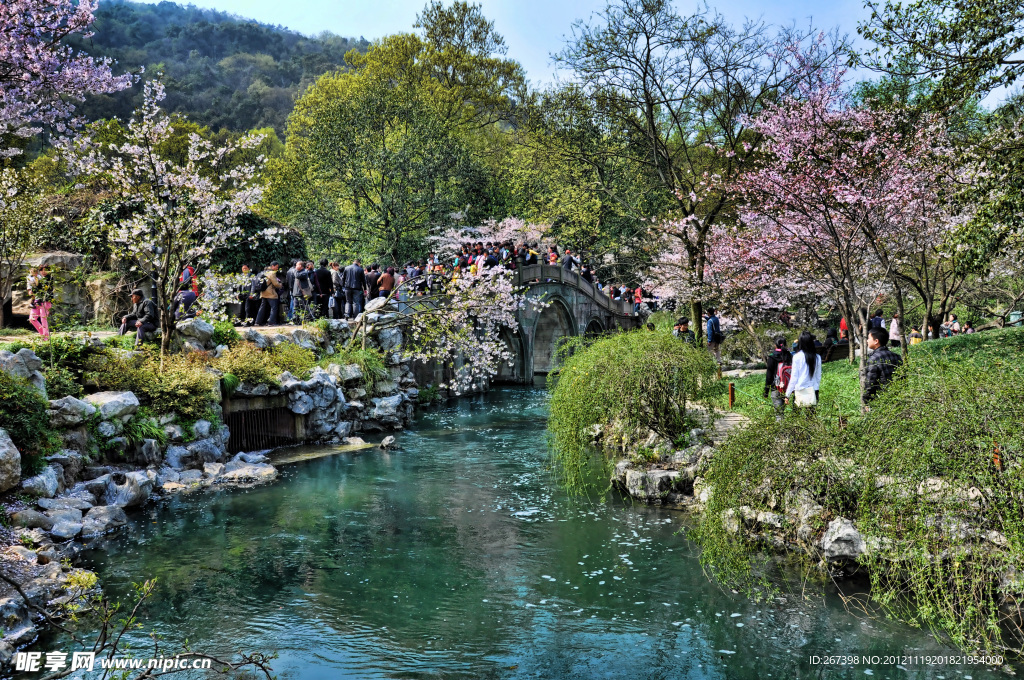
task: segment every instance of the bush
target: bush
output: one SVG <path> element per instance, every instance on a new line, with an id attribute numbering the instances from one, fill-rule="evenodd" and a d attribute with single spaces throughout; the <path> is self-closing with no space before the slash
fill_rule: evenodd
<path id="1" fill-rule="evenodd" d="M 211 338 L 215 345 L 225 345 L 231 348 L 243 339 L 237 331 L 231 321 L 217 321 L 213 323 L 214 328 L 214 332 Z"/>
<path id="2" fill-rule="evenodd" d="M 282 343 L 270 349 L 269 353 L 272 358 L 273 364 L 278 368 L 278 373 L 287 371 L 297 377 L 306 377 L 311 369 L 318 364 L 315 353 L 292 343 Z"/>
<path id="3" fill-rule="evenodd" d="M 375 393 L 378 386 L 390 377 L 381 351 L 371 348 L 347 348 L 337 351 L 334 355 L 326 357 L 320 361 L 320 365 L 326 368 L 330 364 L 346 365 L 355 364 L 359 366 L 363 374 L 367 393 L 371 395 Z M 426 391 L 421 391 L 421 397 Z M 438 401 L 440 397 L 438 392 Z"/>
<path id="4" fill-rule="evenodd" d="M 266 384 L 275 386 L 279 384 L 277 377 L 280 373 L 269 350 L 262 350 L 252 343 L 248 342 L 240 342 L 227 351 L 218 359 L 213 362 L 214 367 L 224 372 L 225 376 L 232 375 L 239 381 L 252 385 Z"/>
<path id="5" fill-rule="evenodd" d="M 46 381 L 47 393 L 49 399 L 58 399 L 66 396 L 81 397 L 83 393 L 83 388 L 78 379 L 71 371 L 60 366 L 52 367 L 45 366 L 42 371 Z"/>
<path id="6" fill-rule="evenodd" d="M 23 463 L 30 473 L 40 466 L 43 456 L 53 452 L 59 447 L 59 440 L 51 431 L 49 419 L 46 413 L 49 403 L 25 380 L 13 377 L 0 370 L 0 427 L 6 430 L 23 457 Z"/>
<path id="7" fill-rule="evenodd" d="M 176 413 L 184 420 L 203 418 L 208 412 L 213 399 L 213 390 L 217 380 L 213 374 L 206 372 L 203 364 L 178 355 L 169 355 L 164 358 L 164 369 L 161 373 L 159 356 L 146 354 L 132 357 L 111 353 L 95 364 L 91 373 L 102 390 L 131 391 L 139 398 L 141 404 L 148 406 L 156 413 Z"/>
<path id="8" fill-rule="evenodd" d="M 693 415 L 687 411 L 690 405 L 709 405 L 713 394 L 721 388 L 714 382 L 717 367 L 710 353 L 673 337 L 670 331 L 650 332 L 645 329 L 600 338 L 588 345 L 582 338 L 573 338 L 561 351 L 563 362 L 559 377 L 549 376 L 552 390 L 548 429 L 552 436 L 554 454 L 570 489 L 582 489 L 584 471 L 589 463 L 588 449 L 594 426 L 617 422 L 624 430 L 645 436 L 649 429 L 673 441 L 693 425 Z"/>

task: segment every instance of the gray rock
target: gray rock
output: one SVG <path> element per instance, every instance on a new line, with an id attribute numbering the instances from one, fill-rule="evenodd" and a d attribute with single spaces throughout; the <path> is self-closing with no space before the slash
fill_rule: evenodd
<path id="1" fill-rule="evenodd" d="M 240 453 L 235 456 L 233 460 L 241 462 L 255 464 L 268 462 L 269 458 L 265 455 L 260 453 Z"/>
<path id="2" fill-rule="evenodd" d="M 117 436 L 109 439 L 107 443 L 108 459 L 112 454 L 115 458 L 119 456 L 122 457 L 127 454 L 128 442 L 126 438 L 122 436 Z"/>
<path id="3" fill-rule="evenodd" d="M 139 407 L 139 402 L 136 396 L 131 391 L 121 392 L 108 391 L 85 396 L 86 400 L 98 409 L 103 420 L 109 420 L 136 413 Z"/>
<path id="4" fill-rule="evenodd" d="M 208 438 L 189 443 L 186 447 L 190 455 L 192 463 L 200 463 L 215 462 L 221 459 L 225 453 L 220 439 Z"/>
<path id="5" fill-rule="evenodd" d="M 355 364 L 340 365 L 332 363 L 328 367 L 327 371 L 330 375 L 334 376 L 339 384 L 353 383 L 364 379 L 364 375 L 359 365 Z"/>
<path id="6" fill-rule="evenodd" d="M 47 531 L 51 529 L 54 523 L 53 518 L 35 510 L 29 509 L 25 509 L 11 515 L 11 521 L 16 526 L 28 528 L 39 528 Z"/>
<path id="7" fill-rule="evenodd" d="M 80 478 L 85 466 L 85 459 L 79 452 L 68 449 L 62 449 L 59 453 L 45 457 L 48 462 L 58 464 L 63 468 L 64 487 L 70 487 Z"/>
<path id="8" fill-rule="evenodd" d="M 851 521 L 845 518 L 839 517 L 829 523 L 820 544 L 825 559 L 830 561 L 843 560 L 855 560 L 867 553 L 867 546 L 863 537 Z"/>
<path id="9" fill-rule="evenodd" d="M 63 496 L 55 498 L 43 498 L 37 500 L 37 504 L 42 508 L 46 510 L 55 510 L 74 509 L 80 511 L 86 511 L 95 505 L 91 501 L 77 495 L 75 496 Z M 92 497 L 90 493 L 88 497 Z"/>
<path id="10" fill-rule="evenodd" d="M 22 482 L 22 486 L 25 492 L 33 496 L 51 498 L 57 494 L 61 487 L 63 480 L 58 478 L 56 467 L 51 465 L 46 467 L 40 474 L 29 478 Z M 60 477 L 63 478 L 63 472 L 61 471 Z"/>
<path id="11" fill-rule="evenodd" d="M 239 397 L 260 396 L 265 396 L 269 394 L 270 390 L 270 386 L 264 383 L 256 385 L 252 385 L 243 381 L 236 389 L 234 394 Z"/>
<path id="12" fill-rule="evenodd" d="M 313 336 L 307 331 L 303 329 L 296 329 L 292 331 L 291 336 L 292 342 L 297 345 L 306 349 L 315 351 L 317 349 L 317 345 L 314 341 Z"/>
<path id="13" fill-rule="evenodd" d="M 65 507 L 63 508 L 58 508 L 46 511 L 46 514 L 53 520 L 54 524 L 58 523 L 62 521 L 81 522 L 83 515 L 83 511 L 79 509 L 70 507 Z"/>
<path id="14" fill-rule="evenodd" d="M 127 524 L 127 517 L 121 506 L 95 506 L 85 515 L 80 534 L 84 537 L 98 536 L 123 525 Z"/>
<path id="15" fill-rule="evenodd" d="M 29 376 L 28 381 L 44 399 L 48 399 L 45 382 L 45 377 L 40 371 L 35 371 Z"/>
<path id="16" fill-rule="evenodd" d="M 660 470 L 653 470 L 647 471 L 628 469 L 625 475 L 625 484 L 626 490 L 632 497 L 649 501 L 659 500 L 670 492 L 680 474 L 678 471 Z"/>
<path id="17" fill-rule="evenodd" d="M 184 353 L 193 352 L 205 352 L 205 346 L 197 340 L 193 338 L 185 338 L 181 340 L 182 350 Z"/>
<path id="18" fill-rule="evenodd" d="M 402 394 L 389 397 L 372 399 L 375 406 L 371 417 L 386 422 L 390 419 L 397 419 L 398 409 L 404 400 Z"/>
<path id="19" fill-rule="evenodd" d="M 352 421 L 342 421 L 336 426 L 334 430 L 335 434 L 339 439 L 343 439 L 349 436 L 352 431 Z"/>
<path id="20" fill-rule="evenodd" d="M 361 438 L 357 436 L 351 436 L 353 437 L 348 437 L 343 440 L 343 443 L 350 445 L 366 445 L 366 442 Z"/>
<path id="21" fill-rule="evenodd" d="M 162 486 L 168 482 L 179 482 L 180 476 L 178 471 L 172 468 L 164 466 L 157 471 L 156 484 Z"/>
<path id="22" fill-rule="evenodd" d="M 312 398 L 307 394 L 299 392 L 294 392 L 289 395 L 289 409 L 296 414 L 307 414 L 313 410 L 315 404 Z"/>
<path id="23" fill-rule="evenodd" d="M 0 427 L 0 493 L 12 488 L 18 485 L 21 477 L 21 456 L 6 430 Z"/>
<path id="24" fill-rule="evenodd" d="M 171 446 L 166 450 L 164 461 L 168 467 L 179 469 L 184 467 L 188 462 L 191 456 L 189 450 L 180 446 Z"/>
<path id="25" fill-rule="evenodd" d="M 384 449 L 388 449 L 393 447 L 395 443 L 395 437 L 389 435 L 384 438 L 379 445 L 379 448 Z"/>
<path id="26" fill-rule="evenodd" d="M 58 539 L 65 540 L 71 539 L 80 534 L 83 528 L 83 522 L 76 522 L 67 520 L 56 522 L 50 531 L 51 536 Z"/>
<path id="27" fill-rule="evenodd" d="M 183 441 L 185 436 L 184 430 L 179 424 L 170 424 L 164 425 L 163 429 L 167 436 L 169 441 L 177 443 Z"/>
<path id="28" fill-rule="evenodd" d="M 283 371 L 278 377 L 281 391 L 290 393 L 303 388 L 303 382 L 299 380 L 288 371 Z"/>
<path id="29" fill-rule="evenodd" d="M 215 330 L 212 324 L 198 318 L 194 318 L 178 322 L 175 327 L 177 332 L 184 337 L 194 339 L 200 346 L 200 350 L 210 340 Z"/>
<path id="30" fill-rule="evenodd" d="M 403 341 L 403 335 L 401 330 L 397 328 L 389 328 L 381 330 L 377 334 L 377 340 L 382 351 L 389 352 L 399 349 Z"/>
<path id="31" fill-rule="evenodd" d="M 224 465 L 220 463 L 205 463 L 203 467 L 203 474 L 212 477 L 216 477 L 222 473 L 224 469 Z"/>
<path id="32" fill-rule="evenodd" d="M 225 353 L 229 351 L 229 347 L 226 345 L 217 345 L 214 352 L 214 358 L 217 359 L 221 358 Z"/>
<path id="33" fill-rule="evenodd" d="M 5 350 L 0 350 L 0 369 L 12 376 L 24 379 L 28 379 L 35 369 L 29 370 L 24 361 L 23 357 Z"/>
<path id="34" fill-rule="evenodd" d="M 218 483 L 231 482 L 235 483 L 248 482 L 257 482 L 268 481 L 277 477 L 277 470 L 271 465 L 263 463 L 252 464 L 244 463 L 236 466 L 229 470 L 223 472 L 216 480 Z"/>
<path id="35" fill-rule="evenodd" d="M 180 473 L 178 483 L 185 485 L 194 484 L 202 481 L 203 477 L 203 472 L 199 470 L 185 470 Z"/>
<path id="36" fill-rule="evenodd" d="M 86 490 L 87 491 L 97 498 L 101 498 L 105 495 L 107 483 L 111 477 L 109 473 L 87 481 L 83 484 Z"/>
<path id="37" fill-rule="evenodd" d="M 195 422 L 192 428 L 193 433 L 196 438 L 206 438 L 210 436 L 211 427 L 212 425 L 208 420 L 200 419 Z"/>
<path id="38" fill-rule="evenodd" d="M 43 361 L 31 350 L 27 348 L 21 348 L 16 354 L 16 356 L 20 357 L 27 370 L 33 372 L 41 370 L 43 366 Z"/>
<path id="39" fill-rule="evenodd" d="M 366 303 L 364 311 L 369 314 L 370 313 L 380 312 L 386 308 L 390 309 L 394 309 L 394 304 L 386 298 L 378 297 L 371 300 Z"/>
<path id="40" fill-rule="evenodd" d="M 159 441 L 152 439 L 145 439 L 139 449 L 134 461 L 139 464 L 148 466 L 158 464 L 162 459 Z"/>
<path id="41" fill-rule="evenodd" d="M 254 344 L 261 349 L 265 349 L 271 345 L 265 335 L 253 329 L 248 329 L 243 335 L 244 339 Z"/>
<path id="42" fill-rule="evenodd" d="M 153 487 L 153 480 L 143 472 L 134 471 L 126 473 L 116 472 L 111 474 L 107 482 L 105 493 L 106 504 L 111 506 L 128 507 L 139 505 L 149 498 Z"/>
<path id="43" fill-rule="evenodd" d="M 96 427 L 97 434 L 108 439 L 114 437 L 123 431 L 123 424 L 118 420 L 106 420 L 99 423 Z"/>
<path id="44" fill-rule="evenodd" d="M 158 416 L 158 425 L 164 426 L 172 423 L 177 420 L 177 415 L 174 413 L 169 413 Z"/>
<path id="45" fill-rule="evenodd" d="M 64 432 L 62 438 L 64 446 L 80 453 L 88 453 L 90 450 L 90 436 L 88 430 L 84 427 L 79 427 Z"/>
<path id="46" fill-rule="evenodd" d="M 347 391 L 347 396 L 349 400 L 359 400 L 367 396 L 366 390 L 362 388 L 355 388 Z"/>
<path id="47" fill-rule="evenodd" d="M 50 400 L 47 412 L 51 426 L 62 428 L 78 425 L 96 412 L 97 408 L 90 403 L 71 396 L 67 396 L 56 400 Z"/>

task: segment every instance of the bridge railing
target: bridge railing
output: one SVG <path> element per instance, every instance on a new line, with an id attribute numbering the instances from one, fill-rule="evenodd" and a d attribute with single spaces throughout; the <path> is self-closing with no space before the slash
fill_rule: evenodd
<path id="1" fill-rule="evenodd" d="M 543 283 L 549 280 L 556 282 L 575 286 L 597 301 L 599 305 L 613 313 L 626 316 L 631 315 L 633 310 L 632 302 L 625 300 L 615 300 L 576 273 L 565 269 L 560 266 L 538 264 L 520 267 L 515 270 L 516 284 L 520 286 L 527 286 L 531 281 L 538 280 Z"/>

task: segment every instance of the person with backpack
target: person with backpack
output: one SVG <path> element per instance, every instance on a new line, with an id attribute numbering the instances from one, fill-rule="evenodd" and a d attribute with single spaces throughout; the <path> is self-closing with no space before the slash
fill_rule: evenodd
<path id="1" fill-rule="evenodd" d="M 786 404 L 793 396 L 794 406 L 810 408 L 812 412 L 817 403 L 820 389 L 822 366 L 821 358 L 818 354 L 815 345 L 815 338 L 810 332 L 804 331 L 800 336 L 798 342 L 798 351 L 793 354 L 790 380 L 785 390 Z"/>
<path id="2" fill-rule="evenodd" d="M 259 292 L 260 305 L 255 322 L 255 326 L 275 325 L 279 322 L 278 315 L 280 301 L 278 297 L 278 292 L 283 287 L 276 277 L 280 266 L 277 261 L 272 261 L 257 279 L 256 287 Z"/>
<path id="3" fill-rule="evenodd" d="M 708 316 L 706 324 L 706 337 L 709 351 L 716 357 L 716 361 L 721 362 L 721 345 L 724 340 L 724 335 L 721 331 L 719 317 L 718 319 L 715 307 L 708 307 L 707 312 Z"/>
<path id="4" fill-rule="evenodd" d="M 366 286 L 366 277 L 360 259 L 356 258 L 353 263 L 345 268 L 342 275 L 344 287 L 344 293 L 346 302 L 344 312 L 345 318 L 352 319 L 359 315 L 363 310 L 364 302 L 363 297 Z"/>
<path id="5" fill-rule="evenodd" d="M 788 389 L 792 374 L 793 355 L 786 347 L 786 339 L 782 335 L 775 338 L 775 350 L 766 357 L 766 367 L 764 393 L 765 398 L 770 398 L 776 411 L 776 419 L 781 422 L 786 404 L 786 393 Z"/>
<path id="6" fill-rule="evenodd" d="M 248 264 L 243 264 L 241 268 L 242 279 L 236 289 L 236 296 L 240 304 L 237 325 L 246 326 L 251 326 L 258 308 L 259 292 L 257 285 L 259 277 L 252 274 Z"/>
<path id="7" fill-rule="evenodd" d="M 294 282 L 291 292 L 294 308 L 294 313 L 291 323 L 296 324 L 313 319 L 313 311 L 311 305 L 313 301 L 313 287 L 312 278 L 313 272 L 311 267 L 307 267 L 307 263 L 300 261 L 295 265 Z"/>

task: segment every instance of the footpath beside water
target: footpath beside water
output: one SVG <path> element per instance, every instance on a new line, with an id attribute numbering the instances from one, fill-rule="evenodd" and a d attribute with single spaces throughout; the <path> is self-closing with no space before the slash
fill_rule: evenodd
<path id="1" fill-rule="evenodd" d="M 996 678 L 1004 675 L 978 666 L 900 666 L 893 657 L 956 654 L 921 630 L 850 614 L 832 592 L 802 594 L 797 581 L 773 603 L 756 603 L 711 584 L 702 572 L 694 548 L 680 532 L 685 513 L 633 503 L 608 489 L 608 474 L 596 474 L 589 497 L 568 498 L 551 473 L 545 429 L 547 394 L 540 389 L 510 388 L 460 400 L 418 415 L 411 429 L 398 435 L 398 450 L 339 451 L 328 446 L 282 451 L 279 480 L 252 489 L 223 489 L 176 496 L 131 514 L 127 530 L 110 536 L 83 557 L 113 597 L 129 598 L 132 583 L 155 577 L 158 585 L 131 643 L 137 650 L 149 649 L 148 630 L 162 634 L 166 650 L 187 639 L 196 651 L 227 657 L 240 650 L 280 653 L 273 666 L 279 677 L 304 678 L 863 678 Z M 879 657 L 875 664 L 819 665 L 810 658 L 842 655 Z M 49 652 L 67 645 L 51 634 L 32 648 Z"/>

